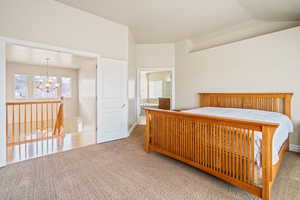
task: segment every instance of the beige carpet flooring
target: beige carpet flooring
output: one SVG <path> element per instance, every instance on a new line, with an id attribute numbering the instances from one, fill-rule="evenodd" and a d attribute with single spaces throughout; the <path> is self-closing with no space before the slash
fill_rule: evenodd
<path id="1" fill-rule="evenodd" d="M 7 200 L 103 200 L 181 200 L 242 200 L 257 199 L 257 198 L 237 188 L 199 170 L 177 161 L 153 152 L 148 154 L 143 151 L 143 136 L 144 126 L 138 126 L 134 131 L 130 138 L 103 144 L 95 145 L 43 157 L 10 165 L 0 169 L 0 200 Z M 272 200 L 295 200 L 300 199 L 300 155 L 295 153 L 288 153 L 273 189 Z"/>

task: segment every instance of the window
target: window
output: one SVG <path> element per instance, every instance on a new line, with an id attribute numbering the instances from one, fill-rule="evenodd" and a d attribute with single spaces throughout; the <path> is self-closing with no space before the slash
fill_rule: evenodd
<path id="1" fill-rule="evenodd" d="M 68 98 L 72 97 L 72 79 L 69 77 L 62 77 L 61 80 L 61 94 L 63 97 L 67 97 Z"/>
<path id="2" fill-rule="evenodd" d="M 15 74 L 15 98 L 26 98 L 28 95 L 27 78 L 27 76 L 25 75 Z"/>
<path id="3" fill-rule="evenodd" d="M 15 74 L 14 77 L 15 86 L 14 87 L 14 92 L 15 98 L 20 98 L 18 99 L 24 98 L 47 99 L 54 99 L 59 97 L 57 96 L 62 96 L 67 98 L 71 98 L 72 96 L 72 78 L 70 77 L 61 77 L 49 76 L 49 78 L 48 79 L 46 75 L 29 75 Z M 47 82 L 52 84 L 49 85 L 52 85 L 50 91 L 46 91 L 45 86 L 46 88 Z M 58 87 L 54 87 L 58 85 Z"/>
<path id="4" fill-rule="evenodd" d="M 159 80 L 155 81 L 150 81 L 149 84 L 149 98 L 157 98 L 162 97 L 163 82 L 162 80 Z"/>
<path id="5" fill-rule="evenodd" d="M 36 98 L 57 98 L 58 94 L 57 88 L 49 92 L 47 92 L 44 90 L 39 88 L 38 86 L 41 84 L 45 84 L 47 81 L 47 77 L 45 76 L 33 76 L 33 97 Z M 53 84 L 57 83 L 57 78 L 52 76 L 48 78 L 53 81 Z"/>
<path id="6" fill-rule="evenodd" d="M 141 72 L 140 77 L 140 97 L 143 99 L 147 99 L 148 97 L 148 82 L 147 73 L 143 72 Z"/>

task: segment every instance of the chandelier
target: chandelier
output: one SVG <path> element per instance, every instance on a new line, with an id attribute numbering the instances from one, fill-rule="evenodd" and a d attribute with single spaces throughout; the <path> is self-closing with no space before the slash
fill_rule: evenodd
<path id="1" fill-rule="evenodd" d="M 36 88 L 42 91 L 47 93 L 51 93 L 55 91 L 59 88 L 60 84 L 58 83 L 57 82 L 56 77 L 50 77 L 49 74 L 49 58 L 46 58 L 46 71 L 47 69 L 46 79 L 42 79 L 38 80 L 38 84 L 37 84 Z"/>

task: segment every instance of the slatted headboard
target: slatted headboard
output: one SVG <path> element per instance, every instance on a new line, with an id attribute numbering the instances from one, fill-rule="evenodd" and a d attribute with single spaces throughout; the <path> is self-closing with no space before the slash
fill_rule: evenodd
<path id="1" fill-rule="evenodd" d="M 238 108 L 253 109 L 269 111 L 276 112 L 280 112 L 290 117 L 291 117 L 291 99 L 294 93 L 199 93 L 200 101 L 200 107 L 219 107 Z"/>

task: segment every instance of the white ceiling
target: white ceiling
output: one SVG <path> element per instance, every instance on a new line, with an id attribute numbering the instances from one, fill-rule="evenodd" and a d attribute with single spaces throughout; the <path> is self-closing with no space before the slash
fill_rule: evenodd
<path id="1" fill-rule="evenodd" d="M 49 66 L 67 68 L 78 69 L 83 66 L 85 65 L 83 64 L 91 61 L 93 62 L 97 60 L 93 58 L 91 58 L 78 56 L 67 53 L 33 48 L 15 45 L 7 45 L 6 52 L 6 60 L 9 62 L 13 62 L 33 65 L 46 66 L 46 58 L 49 58 Z"/>
<path id="2" fill-rule="evenodd" d="M 261 34 L 300 25 L 300 0 L 217 0 L 123 0 L 56 0 L 65 4 L 94 14 L 125 25 L 129 26 L 135 37 L 137 43 L 158 43 L 173 42 L 185 39 L 191 39 L 207 37 L 212 34 L 223 32 L 226 30 L 232 31 L 232 27 L 243 29 L 251 23 L 251 31 L 243 34 L 247 35 L 251 32 L 257 32 Z"/>

